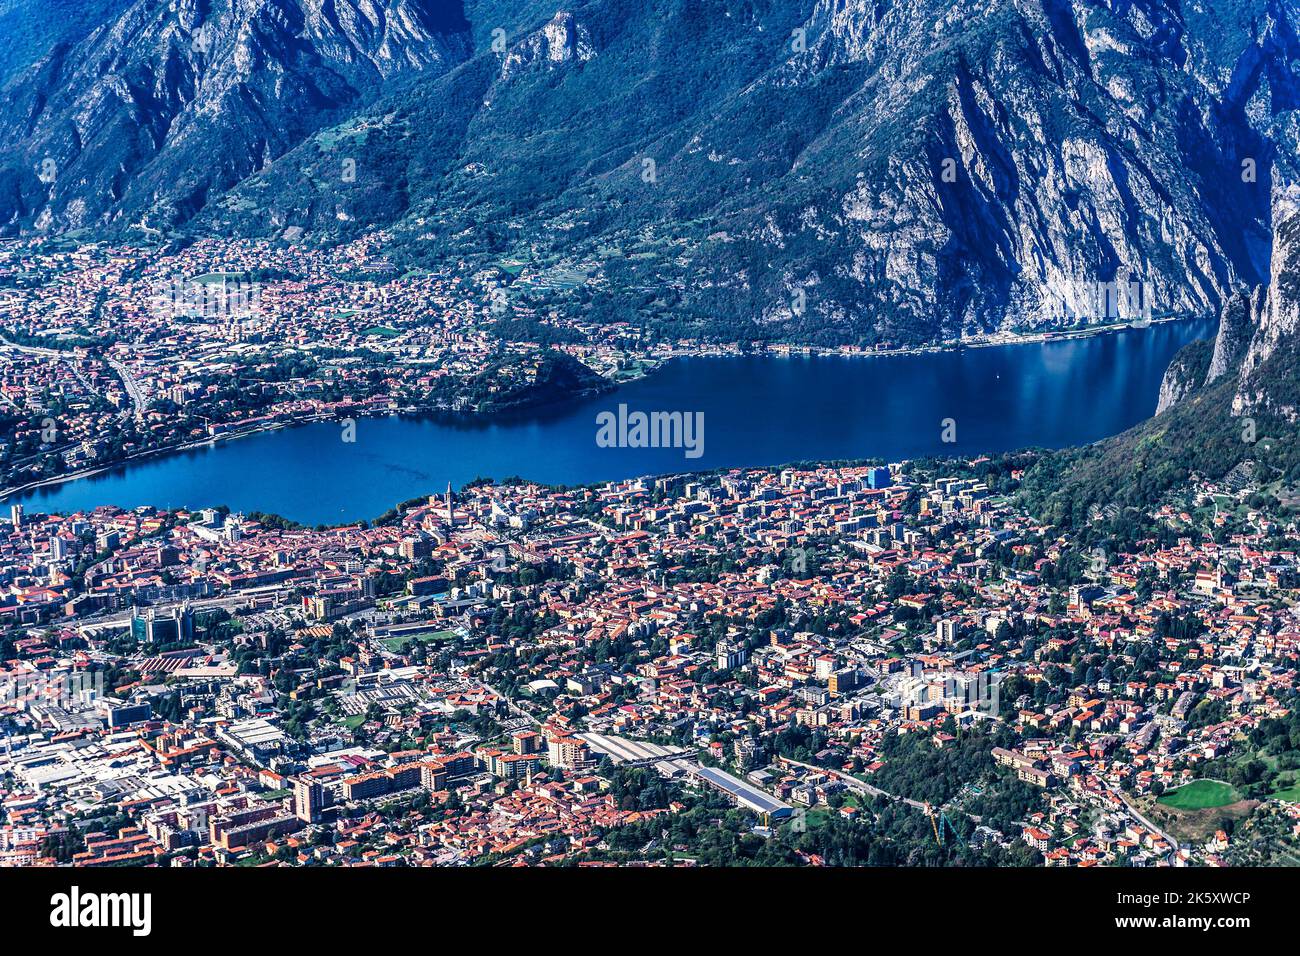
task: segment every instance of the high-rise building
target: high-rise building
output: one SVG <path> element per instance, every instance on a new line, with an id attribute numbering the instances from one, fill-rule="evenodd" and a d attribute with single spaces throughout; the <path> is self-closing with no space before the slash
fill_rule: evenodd
<path id="1" fill-rule="evenodd" d="M 514 753 L 519 754 L 532 754 L 540 751 L 543 738 L 537 731 L 529 729 L 515 731 L 512 735 Z"/>
<path id="2" fill-rule="evenodd" d="M 554 766 L 566 769 L 582 768 L 591 763 L 590 751 L 585 740 L 576 737 L 565 735 L 558 735 L 548 738 L 548 752 L 549 762 Z"/>
<path id="3" fill-rule="evenodd" d="M 13 504 L 11 507 L 11 523 L 15 531 L 21 529 L 24 510 L 22 504 Z"/>
<path id="4" fill-rule="evenodd" d="M 719 641 L 715 646 L 718 670 L 730 670 L 740 666 L 747 660 L 748 655 L 745 647 L 725 641 Z"/>
<path id="5" fill-rule="evenodd" d="M 294 781 L 294 811 L 296 816 L 305 823 L 315 823 L 320 821 L 322 810 L 331 804 L 331 794 L 319 782 L 303 777 L 296 777 Z"/>
<path id="6" fill-rule="evenodd" d="M 422 534 L 403 538 L 399 545 L 399 553 L 404 560 L 413 561 L 428 557 L 432 554 L 432 541 Z"/>
<path id="7" fill-rule="evenodd" d="M 445 498 L 446 513 L 447 523 L 449 527 L 455 528 L 455 519 L 453 507 L 452 488 L 451 483 L 448 482 Z"/>
<path id="8" fill-rule="evenodd" d="M 132 636 L 138 643 L 165 644 L 187 642 L 193 640 L 193 613 L 188 603 L 173 609 L 169 615 L 159 615 L 152 607 L 133 614 L 131 621 Z"/>
<path id="9" fill-rule="evenodd" d="M 860 685 L 860 672 L 855 668 L 849 667 L 834 672 L 829 676 L 827 689 L 833 695 L 840 695 L 850 692 Z"/>

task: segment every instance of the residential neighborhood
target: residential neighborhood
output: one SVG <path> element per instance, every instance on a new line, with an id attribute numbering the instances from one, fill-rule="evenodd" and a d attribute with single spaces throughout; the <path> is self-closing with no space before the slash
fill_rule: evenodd
<path id="1" fill-rule="evenodd" d="M 13 865 L 156 863 L 183 866 L 257 863 L 407 866 L 494 863 L 709 864 L 729 854 L 830 864 L 830 839 L 842 830 L 863 858 L 1057 866 L 1217 866 L 1260 850 L 1256 834 L 1269 827 L 1269 853 L 1288 859 L 1300 830 L 1300 768 L 1275 745 L 1294 731 L 1296 555 L 1283 528 L 1223 486 L 1152 512 L 1169 533 L 1124 553 L 1082 552 L 1018 511 L 1006 493 L 1020 475 L 1016 463 L 984 458 L 945 473 L 921 464 L 740 470 L 622 481 L 561 491 L 522 481 L 477 484 L 405 503 L 381 520 L 315 531 L 272 516 L 105 507 L 61 517 L 12 507 L 0 546 L 3 821 L 0 860 Z M 731 841 L 703 849 L 671 828 L 720 819 Z"/>

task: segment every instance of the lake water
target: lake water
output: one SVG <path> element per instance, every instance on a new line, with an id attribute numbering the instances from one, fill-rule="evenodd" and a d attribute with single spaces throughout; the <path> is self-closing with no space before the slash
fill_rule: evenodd
<path id="1" fill-rule="evenodd" d="M 376 516 L 400 501 L 479 478 L 518 476 L 566 484 L 730 466 L 775 465 L 801 460 L 878 457 L 891 460 L 927 455 L 994 452 L 1029 446 L 1058 447 L 1086 443 L 1117 433 L 1153 414 L 1163 371 L 1179 347 L 1214 333 L 1213 320 L 1191 320 L 1073 340 L 888 357 L 749 357 L 680 359 L 613 393 L 485 423 L 456 424 L 409 417 L 358 420 L 355 443 L 344 443 L 338 422 L 312 423 L 144 461 L 20 496 L 30 510 L 68 512 L 102 505 L 217 506 L 277 513 L 305 523 L 333 523 Z M 684 449 L 599 447 L 596 416 L 621 404 L 631 411 L 703 412 L 703 455 L 687 459 Z M 956 442 L 942 442 L 944 419 L 953 419 Z"/>

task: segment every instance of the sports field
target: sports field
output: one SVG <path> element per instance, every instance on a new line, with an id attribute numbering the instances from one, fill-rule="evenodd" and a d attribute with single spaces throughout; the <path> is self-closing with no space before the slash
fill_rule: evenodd
<path id="1" fill-rule="evenodd" d="M 1157 802 L 1176 809 L 1185 810 L 1196 810 L 1226 806 L 1237 801 L 1241 798 L 1229 784 L 1210 780 L 1198 780 L 1180 787 L 1161 796 Z"/>

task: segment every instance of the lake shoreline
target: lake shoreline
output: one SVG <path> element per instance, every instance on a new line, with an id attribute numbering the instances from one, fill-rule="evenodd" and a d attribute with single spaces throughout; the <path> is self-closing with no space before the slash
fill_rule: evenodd
<path id="1" fill-rule="evenodd" d="M 376 413 L 357 412 L 351 415 L 344 415 L 337 411 L 310 414 L 175 444 L 142 450 L 122 458 L 59 475 L 0 489 L 0 504 L 14 496 L 95 476 L 153 458 L 186 452 L 272 432 L 328 421 L 341 421 L 347 418 L 363 419 L 379 419 L 407 417 L 460 424 L 487 423 L 495 419 L 542 410 L 550 406 L 615 391 L 619 386 L 611 382 L 608 388 L 583 390 L 558 398 L 527 404 L 502 406 L 488 413 L 467 414 L 443 408 L 410 406 Z"/>
<path id="2" fill-rule="evenodd" d="M 662 356 L 646 363 L 636 374 L 617 381 L 606 375 L 607 388 L 568 395 L 545 402 L 501 408 L 485 414 L 460 412 L 438 407 L 394 406 L 352 416 L 341 415 L 339 410 L 310 414 L 175 444 L 141 451 L 126 457 L 64 474 L 27 482 L 0 490 L 0 501 L 27 497 L 43 488 L 53 488 L 146 462 L 262 434 L 351 417 L 378 420 L 410 418 L 461 427 L 490 427 L 494 424 L 535 423 L 548 407 L 562 407 L 596 395 L 611 394 L 650 377 L 678 359 L 735 358 L 895 358 L 936 355 L 1003 346 L 1059 343 L 1100 337 L 1119 332 L 1144 330 L 1148 325 L 1121 324 L 1062 332 L 1003 333 L 994 337 L 911 348 L 876 351 L 817 347 L 779 347 L 748 351 L 737 346 L 721 346 Z M 1150 326 L 1201 320 L 1205 317 L 1164 317 L 1151 319 Z"/>

